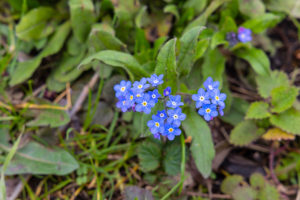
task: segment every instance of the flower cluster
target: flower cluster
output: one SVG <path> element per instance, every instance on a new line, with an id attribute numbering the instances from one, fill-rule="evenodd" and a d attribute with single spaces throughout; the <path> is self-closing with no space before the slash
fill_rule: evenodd
<path id="1" fill-rule="evenodd" d="M 149 78 L 143 78 L 139 81 L 135 81 L 133 84 L 129 81 L 122 80 L 121 83 L 114 86 L 114 89 L 116 93 L 116 97 L 117 97 L 119 101 L 117 102 L 116 106 L 124 112 L 131 110 L 139 112 L 143 112 L 147 114 L 150 114 L 151 110 L 155 105 L 158 101 L 158 100 L 161 96 L 156 88 L 159 85 L 163 83 L 163 75 L 158 76 L 154 74 Z M 150 90 L 150 89 L 151 86 L 155 88 L 156 89 Z"/>
<path id="2" fill-rule="evenodd" d="M 237 35 L 235 32 L 231 32 L 227 33 L 226 38 L 229 42 L 230 46 L 234 46 L 235 45 L 239 42 L 246 43 L 251 41 L 252 39 L 252 31 L 249 29 L 243 27 L 239 27 L 238 30 Z"/>
<path id="3" fill-rule="evenodd" d="M 224 102 L 226 98 L 226 94 L 222 93 L 221 94 L 219 88 L 218 90 L 219 85 L 219 81 L 213 81 L 212 77 L 208 77 L 204 84 L 205 89 L 201 88 L 199 89 L 197 94 L 192 95 L 192 99 L 196 102 L 196 108 L 199 109 L 198 112 L 201 116 L 203 116 L 206 121 L 210 121 L 211 120 L 219 114 L 223 117 L 223 109 L 225 108 L 225 104 Z"/>
<path id="4" fill-rule="evenodd" d="M 150 78 L 143 78 L 139 81 L 135 81 L 133 84 L 129 81 L 125 81 L 123 80 L 118 84 L 114 86 L 114 90 L 119 101 L 117 102 L 116 106 L 124 112 L 132 110 L 132 111 L 143 112 L 146 114 L 150 114 L 152 109 L 159 100 L 163 101 L 165 106 L 165 110 L 159 111 L 158 110 L 157 114 L 152 116 L 152 120 L 148 121 L 147 125 L 155 138 L 160 139 L 160 135 L 166 136 L 169 140 L 173 140 L 175 136 L 181 134 L 180 126 L 182 121 L 186 118 L 186 115 L 182 113 L 180 106 L 182 106 L 184 102 L 181 102 L 181 96 L 177 95 L 171 95 L 171 89 L 172 88 L 168 87 L 164 90 L 163 95 L 159 94 L 157 87 L 163 83 L 163 75 L 156 76 L 158 75 L 153 74 Z"/>
<path id="5" fill-rule="evenodd" d="M 181 130 L 179 128 L 181 124 L 181 121 L 185 120 L 186 116 L 183 112 L 182 114 L 182 109 L 179 107 L 183 105 L 183 102 L 181 102 L 181 97 L 180 95 L 172 96 L 174 95 L 169 95 L 171 91 L 171 87 L 170 89 L 169 87 L 164 90 L 164 96 L 166 109 L 161 111 L 158 111 L 156 115 L 152 115 L 152 120 L 148 121 L 147 125 L 154 136 L 155 138 L 160 139 L 160 135 L 166 136 L 169 140 L 173 140 L 176 136 L 181 134 Z"/>

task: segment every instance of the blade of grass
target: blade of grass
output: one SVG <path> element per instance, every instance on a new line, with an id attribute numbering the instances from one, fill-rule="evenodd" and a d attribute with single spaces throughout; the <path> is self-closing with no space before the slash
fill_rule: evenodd
<path id="1" fill-rule="evenodd" d="M 120 113 L 116 112 L 115 112 L 113 120 L 110 126 L 109 131 L 106 138 L 104 146 L 105 149 L 109 144 L 109 143 L 114 131 L 118 118 L 118 114 Z"/>

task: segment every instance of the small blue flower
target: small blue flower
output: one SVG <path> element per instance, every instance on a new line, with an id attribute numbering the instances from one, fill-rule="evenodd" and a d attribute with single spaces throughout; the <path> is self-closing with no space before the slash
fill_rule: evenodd
<path id="1" fill-rule="evenodd" d="M 216 105 L 220 105 L 219 106 L 224 108 L 225 107 L 225 103 L 224 102 L 226 98 L 226 94 L 222 93 L 219 93 L 221 92 L 217 89 L 215 90 L 210 94 L 212 94 L 211 99 L 212 97 L 212 103 Z"/>
<path id="2" fill-rule="evenodd" d="M 125 98 L 127 102 L 128 106 L 133 107 L 135 104 L 136 99 L 135 95 L 132 90 L 129 90 L 125 97 Z"/>
<path id="3" fill-rule="evenodd" d="M 153 74 L 149 79 L 148 77 L 148 81 L 151 85 L 152 84 L 153 87 L 157 87 L 157 86 L 162 84 L 163 82 L 163 77 L 164 75 L 162 74 L 158 76 L 155 74 Z"/>
<path id="4" fill-rule="evenodd" d="M 224 115 L 224 111 L 222 110 L 226 107 L 219 107 L 219 112 L 220 116 L 223 116 Z"/>
<path id="5" fill-rule="evenodd" d="M 209 76 L 203 84 L 206 89 L 210 92 L 214 90 L 214 89 L 218 89 L 219 85 L 219 82 L 217 81 L 214 82 L 212 78 L 210 77 Z"/>
<path id="6" fill-rule="evenodd" d="M 164 93 L 163 91 L 164 96 L 169 96 L 171 93 L 171 87 L 167 87 L 164 91 Z"/>
<path id="7" fill-rule="evenodd" d="M 165 119 L 167 118 L 167 115 L 165 110 L 161 110 L 163 111 L 158 111 L 156 116 L 157 116 L 164 120 Z"/>
<path id="8" fill-rule="evenodd" d="M 136 104 L 139 100 L 143 98 L 144 94 L 145 93 L 141 90 L 136 90 L 132 89 L 131 91 L 133 92 L 135 99 Z"/>
<path id="9" fill-rule="evenodd" d="M 125 97 L 120 97 L 118 102 L 116 103 L 116 107 L 122 110 L 122 112 L 126 112 L 131 106 L 130 105 L 127 101 Z"/>
<path id="10" fill-rule="evenodd" d="M 164 120 L 159 117 L 155 115 L 152 115 L 152 120 L 148 121 L 147 125 L 149 128 L 152 134 L 163 133 L 164 131 Z"/>
<path id="11" fill-rule="evenodd" d="M 200 108 L 203 104 L 210 104 L 210 99 L 209 101 L 210 94 L 207 92 L 202 88 L 199 89 L 197 94 L 193 94 L 192 97 L 193 100 L 196 101 L 196 108 Z"/>
<path id="12" fill-rule="evenodd" d="M 238 39 L 241 40 L 239 41 L 243 43 L 250 42 L 252 39 L 252 35 L 251 37 L 252 32 L 251 30 L 243 27 L 239 27 L 238 30 Z"/>
<path id="13" fill-rule="evenodd" d="M 161 96 L 158 91 L 157 89 L 154 90 L 149 92 L 149 94 L 151 97 L 151 99 L 155 101 L 156 104 L 158 102 L 158 98 L 161 97 Z"/>
<path id="14" fill-rule="evenodd" d="M 175 95 L 177 96 L 170 95 L 169 97 L 169 101 L 167 101 L 166 105 L 167 107 L 176 108 L 180 106 L 184 105 L 182 101 L 181 103 L 181 96 L 179 95 Z"/>
<path id="15" fill-rule="evenodd" d="M 167 120 L 167 121 L 169 124 L 173 124 L 174 126 L 179 127 L 181 123 L 181 121 L 185 120 L 186 116 L 184 113 L 182 113 L 181 107 L 180 109 L 179 107 L 174 110 L 168 110 L 168 116 L 169 116 Z"/>
<path id="16" fill-rule="evenodd" d="M 237 37 L 237 34 L 234 32 L 228 32 L 226 35 L 226 39 L 229 43 L 229 46 L 232 47 L 236 45 L 239 41 Z"/>
<path id="17" fill-rule="evenodd" d="M 204 116 L 204 119 L 207 121 L 209 121 L 213 119 L 214 116 L 215 118 L 218 114 L 217 110 L 216 109 L 216 105 L 212 104 L 206 104 L 198 110 L 198 113 L 202 116 Z"/>
<path id="18" fill-rule="evenodd" d="M 150 84 L 147 84 L 147 79 L 145 78 L 143 78 L 139 81 L 135 81 L 133 84 L 133 88 L 134 90 L 138 90 L 143 91 L 149 87 L 150 87 Z"/>
<path id="19" fill-rule="evenodd" d="M 153 134 L 154 138 L 161 140 L 160 139 L 161 134 L 159 133 L 155 133 L 157 134 Z"/>
<path id="20" fill-rule="evenodd" d="M 135 106 L 135 110 L 139 112 L 143 112 L 147 114 L 150 114 L 152 106 L 153 108 L 155 104 L 154 100 L 151 99 L 150 95 L 146 93 L 143 97 L 136 100 L 138 104 Z"/>
<path id="21" fill-rule="evenodd" d="M 164 135 L 165 137 L 166 135 L 169 140 L 174 140 L 175 136 L 177 136 L 181 134 L 181 130 L 173 125 L 171 124 L 167 124 L 169 123 L 165 124 L 163 136 Z"/>
<path id="22" fill-rule="evenodd" d="M 114 86 L 114 90 L 116 91 L 116 97 L 118 97 L 125 96 L 127 92 L 130 88 L 131 87 L 131 83 L 132 82 L 123 80 L 120 82 L 121 83 Z"/>

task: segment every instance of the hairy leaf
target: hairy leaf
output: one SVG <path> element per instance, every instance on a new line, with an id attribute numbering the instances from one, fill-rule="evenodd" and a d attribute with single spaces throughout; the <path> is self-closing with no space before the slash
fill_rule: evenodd
<path id="1" fill-rule="evenodd" d="M 270 121 L 273 125 L 278 127 L 285 131 L 286 131 L 293 134 L 300 135 L 300 125 L 299 127 L 300 121 L 300 112 L 294 109 L 295 108 L 289 108 L 291 109 L 287 110 L 286 111 L 276 115 L 272 115 L 270 119 Z"/>
<path id="2" fill-rule="evenodd" d="M 159 167 L 161 155 L 161 151 L 160 147 L 156 144 L 152 142 L 145 142 L 141 144 L 140 143 L 138 150 L 138 157 L 140 161 L 141 169 L 146 172 L 155 170 L 156 169 Z"/>
<path id="3" fill-rule="evenodd" d="M 246 118 L 251 119 L 261 119 L 266 118 L 271 116 L 268 109 L 269 109 L 269 104 L 266 103 L 261 101 L 257 101 L 259 102 L 255 102 L 251 103 L 251 104 L 247 112 L 246 117 Z"/>
<path id="4" fill-rule="evenodd" d="M 43 110 L 41 114 L 38 115 L 36 119 L 27 123 L 27 126 L 43 126 L 58 127 L 67 124 L 70 120 L 70 118 L 66 111 L 60 110 Z"/>
<path id="5" fill-rule="evenodd" d="M 223 181 L 221 185 L 221 190 L 223 193 L 231 195 L 233 192 L 240 184 L 243 180 L 243 177 L 239 175 L 230 175 L 232 176 L 227 176 Z"/>
<path id="6" fill-rule="evenodd" d="M 292 106 L 298 95 L 298 89 L 295 87 L 283 86 L 279 86 L 281 87 L 274 88 L 271 92 L 271 96 L 272 100 L 271 101 L 273 108 L 272 107 L 272 112 L 276 112 L 279 113 L 284 111 L 288 109 Z"/>
<path id="7" fill-rule="evenodd" d="M 167 174 L 171 175 L 175 175 L 179 173 L 180 172 L 181 156 L 181 145 L 179 144 L 173 143 L 171 144 L 166 146 L 166 147 L 164 150 L 165 153 L 163 163 L 164 169 Z"/>

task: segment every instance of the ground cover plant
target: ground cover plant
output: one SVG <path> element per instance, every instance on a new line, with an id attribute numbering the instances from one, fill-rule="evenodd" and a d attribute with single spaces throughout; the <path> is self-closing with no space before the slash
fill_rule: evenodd
<path id="1" fill-rule="evenodd" d="M 300 154 L 299 150 L 300 118 L 299 90 L 300 76 L 300 2 L 291 0 L 85 0 L 7 0 L 0 3 L 0 199 L 12 200 L 17 199 L 72 199 L 124 199 L 128 200 L 157 199 L 184 199 L 283 200 L 293 199 L 300 200 L 299 178 Z"/>

